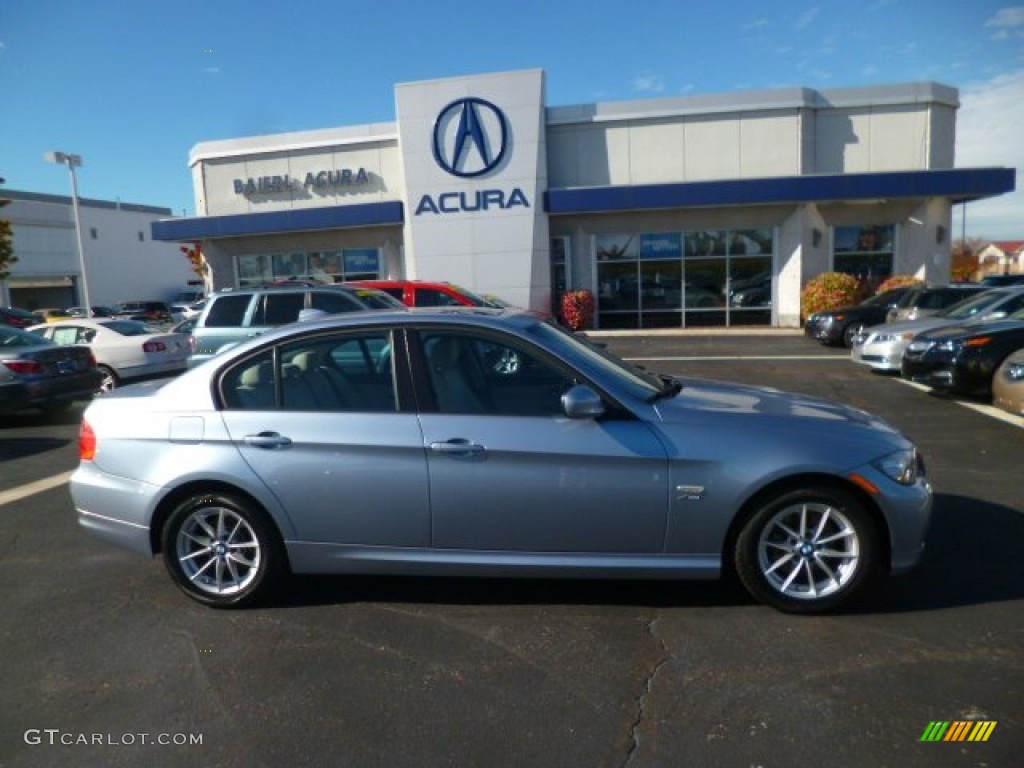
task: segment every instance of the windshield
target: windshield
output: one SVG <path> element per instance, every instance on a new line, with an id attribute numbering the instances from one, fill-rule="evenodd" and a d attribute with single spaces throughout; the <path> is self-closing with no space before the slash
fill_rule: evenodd
<path id="1" fill-rule="evenodd" d="M 956 303 L 944 311 L 939 313 L 939 316 L 954 319 L 964 319 L 969 318 L 990 307 L 996 303 L 1006 295 L 1003 291 L 988 291 Z"/>
<path id="2" fill-rule="evenodd" d="M 476 306 L 482 307 L 499 308 L 499 305 L 492 302 L 460 286 L 452 285 L 450 287 L 461 295 L 468 299 Z"/>
<path id="3" fill-rule="evenodd" d="M 405 308 L 404 304 L 389 294 L 375 289 L 364 288 L 356 289 L 356 295 L 364 305 L 372 309 L 386 309 Z"/>
<path id="4" fill-rule="evenodd" d="M 899 293 L 897 290 L 890 290 L 873 296 L 866 300 L 861 304 L 864 306 L 877 306 L 887 304 L 892 300 L 894 295 Z"/>
<path id="5" fill-rule="evenodd" d="M 527 330 L 532 335 L 569 360 L 577 360 L 581 359 L 612 377 L 634 397 L 646 400 L 662 391 L 664 382 L 656 376 L 627 362 L 598 346 L 584 336 L 571 333 L 556 325 L 545 322 L 538 322 Z"/>

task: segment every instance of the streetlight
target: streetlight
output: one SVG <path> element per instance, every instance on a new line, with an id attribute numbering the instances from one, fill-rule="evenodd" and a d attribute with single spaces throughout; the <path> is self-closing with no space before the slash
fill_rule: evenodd
<path id="1" fill-rule="evenodd" d="M 61 152 L 45 153 L 44 158 L 51 163 L 67 165 L 71 179 L 73 212 L 78 250 L 80 274 L 81 293 L 80 297 L 87 317 L 92 317 L 92 312 L 87 283 L 85 256 L 79 212 L 77 182 L 75 168 L 82 165 L 82 156 Z"/>

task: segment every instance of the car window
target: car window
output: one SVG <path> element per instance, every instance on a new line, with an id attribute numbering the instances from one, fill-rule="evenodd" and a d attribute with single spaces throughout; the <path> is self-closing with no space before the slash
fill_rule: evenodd
<path id="1" fill-rule="evenodd" d="M 1019 312 L 1019 310 L 1024 309 L 1024 292 L 1013 296 L 995 308 L 1000 312 L 1004 312 L 1008 315 Z"/>
<path id="2" fill-rule="evenodd" d="M 245 314 L 251 300 L 251 294 L 223 295 L 216 299 L 209 308 L 208 313 L 204 320 L 204 327 L 238 327 L 243 325 Z"/>
<path id="3" fill-rule="evenodd" d="M 391 358 L 391 337 L 388 331 L 363 331 L 298 341 L 280 347 L 282 408 L 286 410 L 344 412 L 392 412 L 397 410 L 397 396 Z"/>
<path id="4" fill-rule="evenodd" d="M 980 294 L 958 302 L 942 312 L 940 316 L 955 319 L 964 319 L 972 317 L 990 307 L 1005 297 L 1005 293 L 997 291 L 987 291 Z"/>
<path id="5" fill-rule="evenodd" d="M 562 416 L 561 396 L 574 382 L 573 374 L 567 369 L 535 353 L 527 345 L 500 341 L 482 335 L 438 331 L 421 333 L 421 348 L 437 410 L 443 413 L 473 413 L 512 416 Z"/>
<path id="6" fill-rule="evenodd" d="M 305 292 L 286 292 L 284 293 L 268 293 L 261 296 L 252 321 L 252 326 L 273 326 L 296 322 L 305 303 Z"/>
<path id="7" fill-rule="evenodd" d="M 346 293 L 338 291 L 313 291 L 311 297 L 311 307 L 331 314 L 355 311 L 363 309 L 362 305 Z"/>
<path id="8" fill-rule="evenodd" d="M 124 336 L 130 336 L 149 335 L 154 331 L 144 323 L 136 321 L 126 320 L 117 320 L 101 323 L 105 328 L 118 334 Z"/>
<path id="9" fill-rule="evenodd" d="M 461 304 L 456 298 L 436 289 L 417 287 L 415 290 L 415 306 L 420 307 L 434 307 L 457 306 Z"/>
<path id="10" fill-rule="evenodd" d="M 272 352 L 267 351 L 254 357 L 249 358 L 230 369 L 221 377 L 220 388 L 225 407 L 232 410 L 271 410 L 275 408 L 275 387 Z"/>
<path id="11" fill-rule="evenodd" d="M 53 346 L 53 342 L 36 334 L 13 328 L 6 328 L 0 327 L 0 346 L 8 348 L 17 347 L 48 346 Z"/>
<path id="12" fill-rule="evenodd" d="M 73 326 L 67 326 L 54 329 L 51 339 L 57 344 L 62 346 L 80 343 L 79 336 L 80 328 Z"/>

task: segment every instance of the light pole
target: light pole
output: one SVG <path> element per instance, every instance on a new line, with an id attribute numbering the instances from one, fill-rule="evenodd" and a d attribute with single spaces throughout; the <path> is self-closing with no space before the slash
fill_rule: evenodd
<path id="1" fill-rule="evenodd" d="M 51 152 L 45 154 L 45 158 L 48 162 L 67 165 L 71 178 L 73 213 L 78 250 L 80 276 L 81 294 L 79 298 L 82 302 L 86 317 L 92 317 L 92 312 L 87 281 L 84 247 L 79 212 L 77 182 L 75 168 L 82 165 L 82 156 L 60 152 Z"/>

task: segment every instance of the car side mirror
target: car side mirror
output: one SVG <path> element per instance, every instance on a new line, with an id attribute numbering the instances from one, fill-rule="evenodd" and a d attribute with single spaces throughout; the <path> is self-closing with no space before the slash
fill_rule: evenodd
<path id="1" fill-rule="evenodd" d="M 587 385 L 574 385 L 562 395 L 561 402 L 564 413 L 569 419 L 591 419 L 601 417 L 605 412 L 605 407 L 600 395 Z"/>

